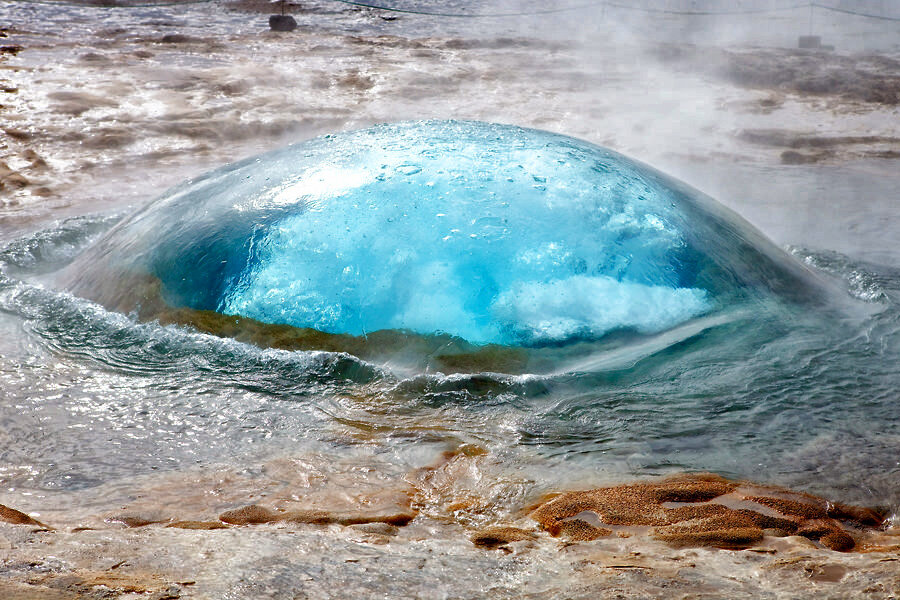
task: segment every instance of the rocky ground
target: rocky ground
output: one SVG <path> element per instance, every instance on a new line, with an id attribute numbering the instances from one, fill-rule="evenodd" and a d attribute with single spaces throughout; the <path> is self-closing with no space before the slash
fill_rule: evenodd
<path id="1" fill-rule="evenodd" d="M 683 45 L 608 47 L 588 41 L 564 42 L 497 36 L 481 39 L 354 32 L 304 27 L 291 34 L 275 34 L 260 26 L 213 31 L 197 24 L 201 12 L 189 16 L 85 25 L 76 35 L 59 20 L 12 20 L 0 32 L 0 224 L 5 238 L 66 215 L 122 210 L 156 195 L 170 184 L 217 165 L 297 139 L 398 118 L 454 117 L 510 122 L 577 135 L 662 166 L 754 163 L 763 167 L 877 161 L 889 167 L 900 155 L 900 62 L 897 55 L 749 48 L 714 49 Z M 625 513 L 609 489 L 551 498 L 486 498 L 467 490 L 465 480 L 491 458 L 470 447 L 456 450 L 421 469 L 367 489 L 353 479 L 322 478 L 298 456 L 244 469 L 175 473 L 128 483 L 128 499 L 110 504 L 101 491 L 72 492 L 57 510 L 17 503 L 0 507 L 0 597 L 8 599 L 141 598 L 511 597 L 820 598 L 894 598 L 900 595 L 900 536 L 883 509 L 839 513 L 833 504 L 784 491 L 719 481 L 723 493 L 662 497 L 631 484 Z M 253 1 L 220 6 L 250 16 L 268 9 Z"/>
<path id="2" fill-rule="evenodd" d="M 900 534 L 882 522 L 885 513 L 837 504 L 784 489 L 730 481 L 706 474 L 549 495 L 515 506 L 499 506 L 467 489 L 474 471 L 487 468 L 491 458 L 474 446 L 462 446 L 398 480 L 386 478 L 377 485 L 351 486 L 348 480 L 328 480 L 301 458 L 278 460 L 254 467 L 255 475 L 229 469 L 146 478 L 133 492 L 133 501 L 96 512 L 102 501 L 94 497 L 88 507 L 39 515 L 41 520 L 7 507 L 0 508 L 0 590 L 5 598 L 311 598 L 392 596 L 426 598 L 530 597 L 562 596 L 576 598 L 656 597 L 681 598 L 895 597 L 900 590 Z M 446 568 L 467 577 L 446 578 Z"/>

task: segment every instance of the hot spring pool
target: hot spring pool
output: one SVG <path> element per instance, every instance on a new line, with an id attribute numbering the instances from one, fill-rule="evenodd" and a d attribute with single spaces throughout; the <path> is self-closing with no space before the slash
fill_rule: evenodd
<path id="1" fill-rule="evenodd" d="M 382 464 L 399 472 L 418 467 L 447 445 L 475 444 L 497 458 L 492 477 L 473 478 L 474 489 L 504 504 L 556 486 L 700 470 L 788 485 L 846 501 L 898 506 L 896 382 L 900 379 L 900 273 L 828 253 L 784 252 L 717 202 L 644 165 L 592 144 L 545 132 L 482 123 L 434 121 L 389 125 L 312 140 L 219 169 L 174 188 L 131 217 L 78 217 L 8 244 L 1 253 L 0 320 L 3 353 L 16 368 L 3 372 L 4 387 L 29 391 L 4 414 L 7 463 L 2 472 L 8 487 L 52 501 L 55 494 L 114 489 L 136 475 L 298 454 Z"/>

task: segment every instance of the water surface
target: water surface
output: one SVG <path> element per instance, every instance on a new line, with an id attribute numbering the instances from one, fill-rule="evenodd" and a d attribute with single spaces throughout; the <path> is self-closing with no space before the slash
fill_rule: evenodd
<path id="1" fill-rule="evenodd" d="M 304 29 L 291 39 L 266 33 L 264 19 L 202 6 L 98 14 L 98 8 L 61 8 L 17 3 L 3 6 L 27 50 L 10 60 L 19 92 L 6 98 L 33 146 L 49 160 L 51 196 L 34 193 L 35 185 L 4 198 L 0 291 L 0 439 L 3 500 L 30 510 L 72 505 L 91 494 L 107 503 L 133 494 L 135 478 L 265 462 L 275 457 L 304 455 L 324 471 L 401 477 L 446 449 L 468 443 L 487 449 L 496 460 L 490 473 L 472 476 L 473 491 L 511 507 L 540 491 L 697 469 L 793 486 L 835 499 L 897 507 L 900 444 L 896 391 L 900 377 L 900 285 L 895 160 L 853 162 L 839 153 L 830 164 L 789 166 L 778 164 L 778 152 L 738 144 L 735 128 L 771 126 L 852 135 L 889 131 L 891 109 L 782 97 L 777 90 L 736 90 L 704 75 L 684 75 L 647 62 L 635 44 L 592 47 L 593 33 L 610 31 L 602 20 L 572 42 L 568 25 L 549 31 L 545 19 L 472 25 L 410 17 L 388 22 L 377 14 L 322 5 L 298 17 Z M 352 129 L 399 118 L 475 118 L 549 129 L 612 147 L 684 178 L 749 219 L 802 262 L 846 292 L 848 309 L 831 313 L 764 307 L 765 319 L 750 316 L 555 373 L 527 374 L 410 372 L 343 353 L 270 349 L 112 310 L 61 289 L 53 278 L 117 222 L 172 184 L 243 157 L 327 132 Z M 769 115 L 740 107 L 773 98 L 779 108 Z M 793 46 L 796 29 L 758 28 Z M 60 95 L 71 80 L 82 81 L 89 97 Z M 168 32 L 192 36 L 200 41 L 162 42 Z M 17 154 L 9 163 L 17 169 L 28 162 Z"/>

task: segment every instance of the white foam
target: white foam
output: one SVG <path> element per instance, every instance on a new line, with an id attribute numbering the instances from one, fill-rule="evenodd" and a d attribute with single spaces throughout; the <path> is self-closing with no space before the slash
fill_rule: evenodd
<path id="1" fill-rule="evenodd" d="M 708 311 L 711 307 L 705 290 L 689 288 L 672 288 L 617 280 L 607 276 L 591 276 L 578 275 L 548 282 L 518 282 L 509 290 L 499 295 L 492 305 L 492 312 L 497 320 L 514 329 L 517 334 L 532 341 L 551 341 L 564 339 L 577 335 L 597 337 L 615 329 L 628 328 L 644 333 L 656 333 Z"/>

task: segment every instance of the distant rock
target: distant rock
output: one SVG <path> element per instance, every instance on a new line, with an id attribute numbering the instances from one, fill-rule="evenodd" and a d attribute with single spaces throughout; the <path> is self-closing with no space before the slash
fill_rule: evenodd
<path id="1" fill-rule="evenodd" d="M 248 505 L 243 507 L 222 513 L 218 518 L 223 522 L 235 525 L 240 525 L 270 523 L 279 519 L 281 516 L 266 508 L 256 505 Z"/>
<path id="2" fill-rule="evenodd" d="M 477 546 L 489 549 L 499 548 L 507 545 L 512 542 L 534 540 L 537 536 L 532 532 L 520 528 L 509 526 L 492 526 L 477 531 L 471 538 L 472 542 Z"/>
<path id="3" fill-rule="evenodd" d="M 271 15 L 269 18 L 269 28 L 274 31 L 287 32 L 292 31 L 297 28 L 297 22 L 291 15 Z"/>
<path id="4" fill-rule="evenodd" d="M 108 522 L 115 523 L 121 523 L 127 527 L 132 528 L 144 527 L 153 524 L 167 523 L 172 520 L 160 511 L 150 511 L 146 512 L 126 513 L 112 515 L 104 519 Z"/>
<path id="5" fill-rule="evenodd" d="M 195 37 L 182 34 L 167 34 L 162 37 L 159 41 L 162 43 L 172 44 L 195 43 L 202 42 L 203 40 Z"/>
<path id="6" fill-rule="evenodd" d="M 227 529 L 228 525 L 221 521 L 175 521 L 167 525 L 167 527 L 172 528 L 195 530 L 206 530 Z"/>
<path id="7" fill-rule="evenodd" d="M 708 546 L 728 548 L 747 548 L 762 540 L 766 534 L 802 536 L 832 550 L 849 551 L 857 545 L 854 536 L 881 526 L 885 518 L 874 510 L 834 503 L 818 497 L 781 488 L 730 481 L 711 473 L 678 476 L 651 483 L 640 483 L 561 494 L 540 505 L 530 516 L 552 536 L 562 536 L 578 541 L 587 541 L 612 534 L 614 529 L 625 530 L 630 527 L 652 527 L 650 536 L 676 546 Z"/>
<path id="8" fill-rule="evenodd" d="M 22 512 L 0 504 L 0 520 L 11 524 L 32 525 L 44 528 L 48 528 L 47 526 Z"/>
<path id="9" fill-rule="evenodd" d="M 337 524 L 345 526 L 382 523 L 394 526 L 403 526 L 409 523 L 416 515 L 415 511 L 406 507 L 397 506 L 392 510 L 385 509 L 334 511 L 318 509 L 298 509 L 279 513 L 258 505 L 249 505 L 222 513 L 218 518 L 223 522 L 234 525 L 262 524 L 266 523 L 279 522 L 320 525 Z"/>

